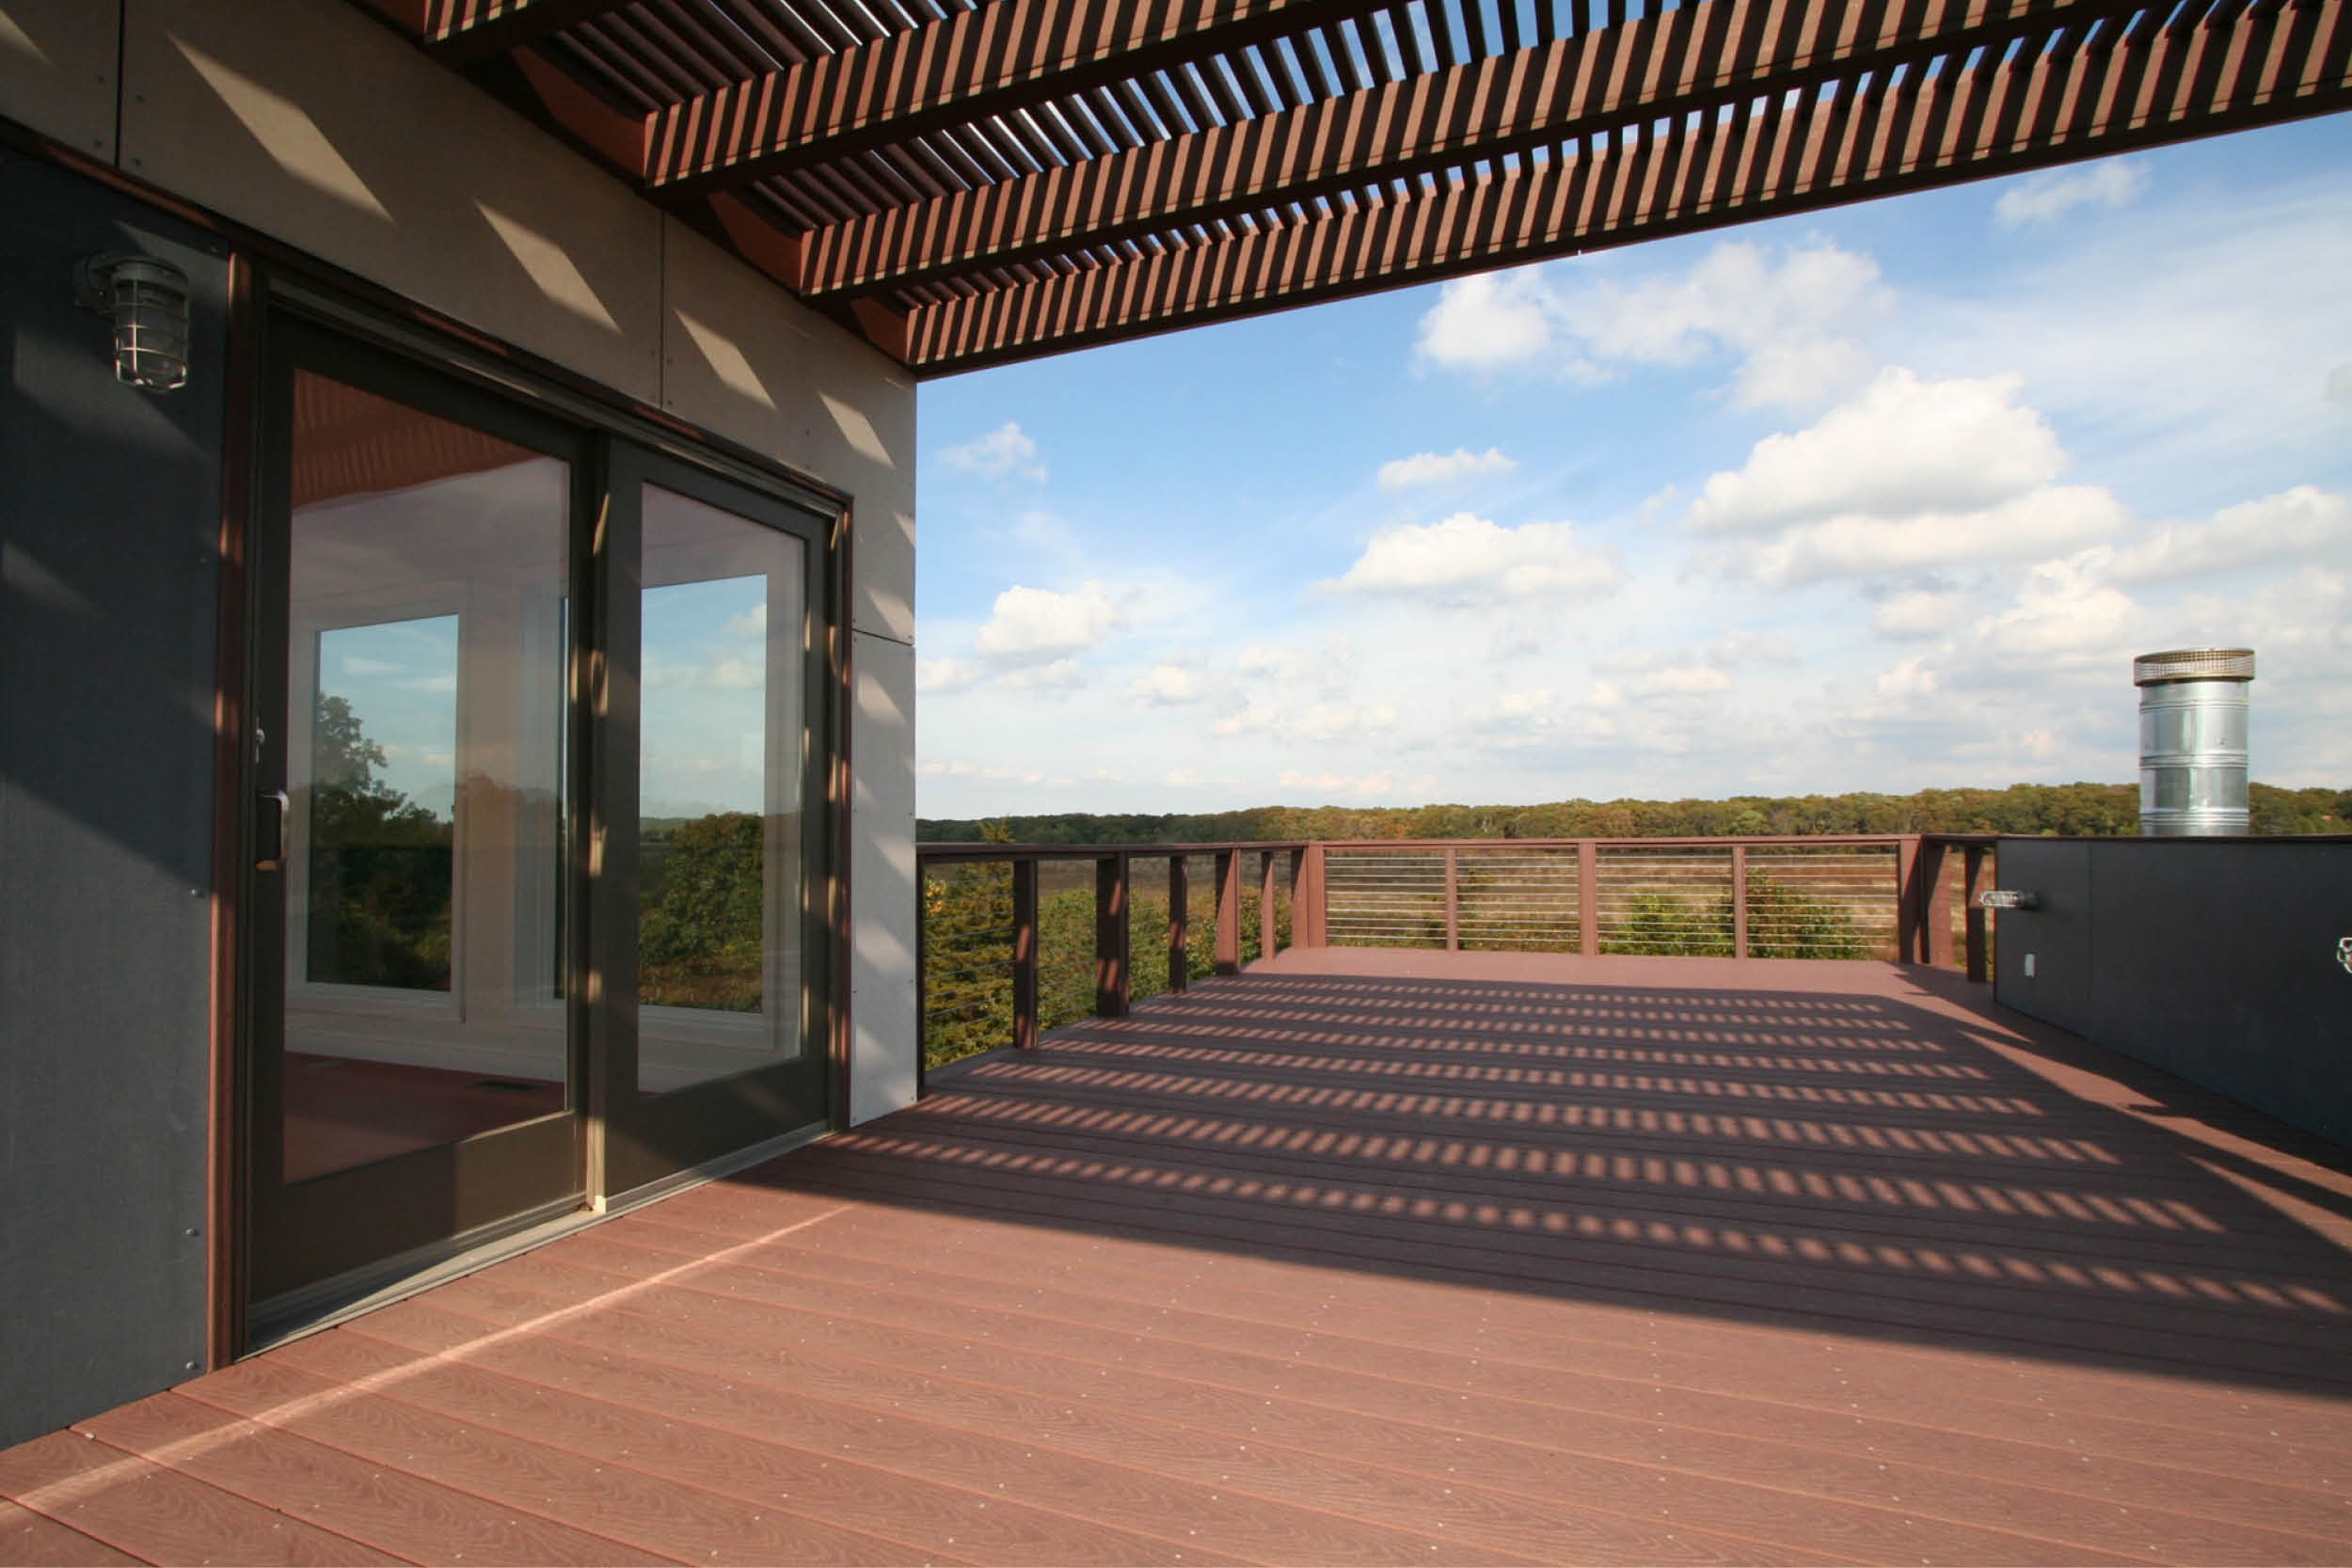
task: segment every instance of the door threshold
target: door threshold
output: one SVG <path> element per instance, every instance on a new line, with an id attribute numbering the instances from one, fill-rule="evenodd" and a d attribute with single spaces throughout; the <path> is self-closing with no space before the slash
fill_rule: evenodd
<path id="1" fill-rule="evenodd" d="M 571 1197 L 289 1292 L 255 1307 L 244 1355 L 251 1355 L 326 1329 L 602 1223 L 768 1161 L 832 1134 L 832 1128 L 819 1123 L 770 1138 L 609 1198 Z"/>

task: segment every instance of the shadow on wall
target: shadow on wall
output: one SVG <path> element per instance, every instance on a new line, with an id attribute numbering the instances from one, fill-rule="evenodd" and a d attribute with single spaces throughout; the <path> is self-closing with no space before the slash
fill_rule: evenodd
<path id="1" fill-rule="evenodd" d="M 1252 974 L 1216 981 L 1121 1020 L 1072 1026 L 1028 1055 L 997 1052 L 943 1078 L 922 1105 L 769 1166 L 755 1180 L 1006 1221 L 1477 1287 L 2342 1395 L 2352 1390 L 2352 1254 L 2217 1173 L 2211 1146 L 2084 1097 L 2016 1059 L 2032 1049 L 1998 1026 L 1879 995 Z M 2172 1102 L 2197 1114 L 2206 1098 L 2183 1084 Z M 2346 1209 L 2340 1192 L 2303 1182 L 2304 1195 Z M 2258 1148 L 2236 1164 L 2277 1181 Z"/>

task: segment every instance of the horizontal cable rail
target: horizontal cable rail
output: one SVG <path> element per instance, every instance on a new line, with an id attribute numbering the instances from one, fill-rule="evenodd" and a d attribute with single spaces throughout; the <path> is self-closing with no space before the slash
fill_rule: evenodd
<path id="1" fill-rule="evenodd" d="M 1293 946 L 1362 946 L 1468 951 L 1773 958 L 1880 958 L 1950 966 L 1963 958 L 1971 979 L 1988 975 L 1993 927 L 1974 895 L 1992 885 L 1995 838 L 1971 834 L 1859 834 L 1715 839 L 1349 841 L 1121 846 L 919 844 L 921 1019 L 927 1069 L 988 1049 L 1034 1045 L 1040 1033 L 1090 1018 L 1120 1018 L 1132 1006 Z"/>

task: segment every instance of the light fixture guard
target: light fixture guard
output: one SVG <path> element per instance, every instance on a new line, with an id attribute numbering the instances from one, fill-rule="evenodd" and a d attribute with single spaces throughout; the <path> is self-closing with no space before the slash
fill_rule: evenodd
<path id="1" fill-rule="evenodd" d="M 112 324 L 115 369 L 119 380 L 142 390 L 158 393 L 179 389 L 187 383 L 191 325 L 191 291 L 186 275 L 167 262 L 144 255 L 110 254 L 89 257 L 77 267 L 77 304 L 107 317 Z"/>

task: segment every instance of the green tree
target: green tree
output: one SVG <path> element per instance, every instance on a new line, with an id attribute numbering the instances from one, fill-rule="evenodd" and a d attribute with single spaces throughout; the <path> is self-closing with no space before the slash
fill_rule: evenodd
<path id="1" fill-rule="evenodd" d="M 379 780 L 374 771 L 387 761 L 382 746 L 369 739 L 346 698 L 321 694 L 312 713 L 306 977 L 318 982 L 443 990 L 450 989 L 453 871 L 453 825 Z"/>
<path id="2" fill-rule="evenodd" d="M 643 1003 L 748 1012 L 759 1011 L 764 996 L 764 819 L 754 813 L 716 813 L 685 822 L 659 836 L 659 854 L 645 857 L 659 876 L 644 879 L 640 933 L 640 998 Z"/>

